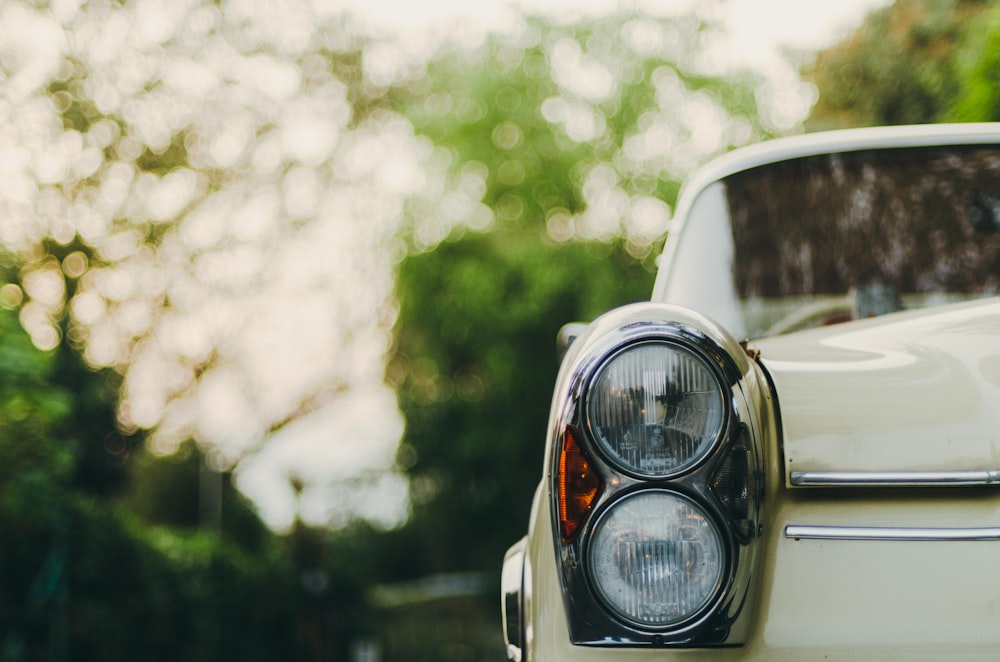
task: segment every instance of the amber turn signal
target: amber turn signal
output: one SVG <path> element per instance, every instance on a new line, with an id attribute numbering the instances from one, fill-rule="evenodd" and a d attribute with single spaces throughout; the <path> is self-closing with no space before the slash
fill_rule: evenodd
<path id="1" fill-rule="evenodd" d="M 593 507 L 603 488 L 603 483 L 600 478 L 594 471 L 589 461 L 576 441 L 573 429 L 567 425 L 559 458 L 557 479 L 560 528 L 561 538 L 564 543 L 571 542 Z"/>

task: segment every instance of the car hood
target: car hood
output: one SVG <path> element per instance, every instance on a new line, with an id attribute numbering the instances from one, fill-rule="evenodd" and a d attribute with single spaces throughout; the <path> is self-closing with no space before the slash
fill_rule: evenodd
<path id="1" fill-rule="evenodd" d="M 753 344 L 761 350 L 760 361 L 772 380 L 779 407 L 786 477 L 793 471 L 935 471 L 1000 469 L 1000 297 L 902 313 L 761 340 Z"/>

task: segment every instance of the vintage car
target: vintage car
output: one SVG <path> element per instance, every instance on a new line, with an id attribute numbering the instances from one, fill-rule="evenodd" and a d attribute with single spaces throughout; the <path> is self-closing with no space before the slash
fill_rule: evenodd
<path id="1" fill-rule="evenodd" d="M 561 338 L 564 355 L 554 391 L 544 461 L 525 537 L 509 549 L 502 567 L 502 615 L 508 657 L 513 660 L 826 659 L 1000 658 L 1000 298 L 1000 125 L 969 124 L 851 130 L 781 139 L 731 152 L 706 167 L 683 188 L 650 302 L 615 309 L 588 325 L 566 326 Z"/>

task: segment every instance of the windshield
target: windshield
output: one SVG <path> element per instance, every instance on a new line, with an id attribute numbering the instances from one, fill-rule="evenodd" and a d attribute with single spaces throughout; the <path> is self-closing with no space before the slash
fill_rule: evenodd
<path id="1" fill-rule="evenodd" d="M 663 300 L 701 310 L 729 328 L 739 337 L 760 337 L 892 312 L 996 294 L 1000 288 L 1000 149 L 996 146 L 951 146 L 870 150 L 790 159 L 740 172 L 706 188 L 693 204 L 670 267 Z"/>

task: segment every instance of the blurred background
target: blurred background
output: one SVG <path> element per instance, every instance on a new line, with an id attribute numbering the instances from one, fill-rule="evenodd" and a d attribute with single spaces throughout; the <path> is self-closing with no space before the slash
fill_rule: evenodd
<path id="1" fill-rule="evenodd" d="M 502 660 L 498 586 L 501 555 L 526 532 L 529 503 L 539 478 L 559 327 L 648 296 L 681 181 L 704 161 L 733 147 L 808 130 L 869 125 L 1000 119 L 1000 5 L 980 0 L 860 0 L 820 5 L 787 1 L 470 3 L 339 2 L 335 0 L 13 0 L 0 5 L 0 660 Z"/>

